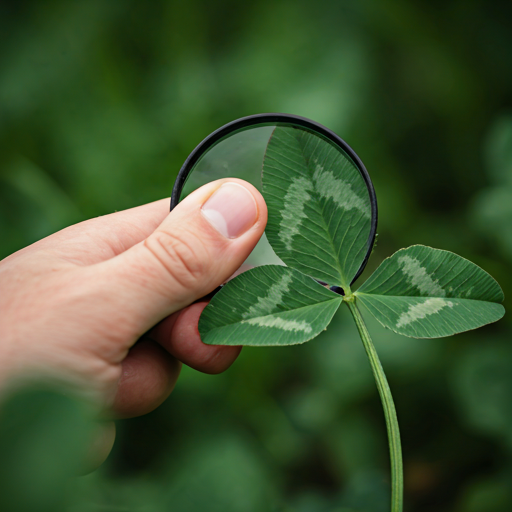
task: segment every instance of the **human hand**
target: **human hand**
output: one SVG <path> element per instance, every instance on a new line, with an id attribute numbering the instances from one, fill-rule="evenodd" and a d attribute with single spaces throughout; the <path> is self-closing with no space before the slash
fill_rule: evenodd
<path id="1" fill-rule="evenodd" d="M 192 304 L 224 282 L 238 269 L 261 237 L 267 221 L 267 210 L 263 198 L 253 186 L 240 180 L 230 178 L 210 183 L 192 193 L 169 214 L 168 199 L 83 222 L 60 231 L 0 261 L 0 390 L 18 379 L 50 377 L 71 385 L 113 411 L 117 417 L 132 417 L 150 412 L 165 400 L 175 385 L 182 362 L 205 373 L 219 373 L 229 367 L 239 354 L 241 347 L 202 345 L 196 325 L 206 302 Z"/>

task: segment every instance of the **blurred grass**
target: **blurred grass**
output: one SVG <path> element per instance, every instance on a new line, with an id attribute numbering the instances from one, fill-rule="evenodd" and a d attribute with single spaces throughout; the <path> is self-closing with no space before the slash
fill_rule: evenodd
<path id="1" fill-rule="evenodd" d="M 0 11 L 0 258 L 71 223 L 167 196 L 182 162 L 199 141 L 222 124 L 248 114 L 277 111 L 307 116 L 333 129 L 357 151 L 372 176 L 380 203 L 379 243 L 363 278 L 385 257 L 401 247 L 421 243 L 456 252 L 485 267 L 503 286 L 508 310 L 512 305 L 512 188 L 512 3 L 499 1 L 373 1 L 347 2 L 206 0 L 137 2 L 42 1 L 2 1 Z M 82 479 L 64 508 L 71 511 L 257 511 L 386 511 L 389 480 L 384 420 L 365 354 L 344 311 L 328 331 L 312 343 L 287 349 L 244 349 L 240 360 L 225 375 L 211 377 L 186 369 L 168 403 L 146 417 L 120 422 L 115 450 L 104 468 Z M 409 340 L 370 325 L 394 394 L 403 436 L 407 511 L 505 512 L 512 509 L 511 323 L 508 315 L 499 324 L 443 340 Z M 28 474 L 51 464 L 52 455 L 19 452 Z M 28 485 L 13 473 L 12 487 Z"/>

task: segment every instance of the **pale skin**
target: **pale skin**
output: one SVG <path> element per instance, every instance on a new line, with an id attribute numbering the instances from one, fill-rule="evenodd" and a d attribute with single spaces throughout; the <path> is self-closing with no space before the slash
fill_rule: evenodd
<path id="1" fill-rule="evenodd" d="M 242 264 L 263 234 L 267 219 L 266 205 L 260 193 L 250 184 L 230 177 L 205 185 L 186 198 L 170 214 L 168 199 L 86 221 L 62 230 L 0 261 L 0 394 L 19 381 L 47 378 L 64 383 L 66 388 L 94 400 L 115 417 L 124 418 L 145 414 L 155 409 L 169 396 L 177 381 L 182 363 L 202 372 L 214 374 L 226 370 L 239 354 L 241 347 L 204 345 L 201 341 L 197 325 L 206 301 L 196 302 L 228 279 Z M 105 429 L 101 443 L 101 459 L 107 456 L 113 442 L 114 429 Z"/>

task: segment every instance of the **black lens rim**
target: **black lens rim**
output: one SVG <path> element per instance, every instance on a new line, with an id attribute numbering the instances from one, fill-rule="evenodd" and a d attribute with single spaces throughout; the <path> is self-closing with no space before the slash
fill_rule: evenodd
<path id="1" fill-rule="evenodd" d="M 180 170 L 173 186 L 170 208 L 171 212 L 179 202 L 182 190 L 189 175 L 194 166 L 207 151 L 218 142 L 234 132 L 260 125 L 269 125 L 276 123 L 302 127 L 323 136 L 341 148 L 351 158 L 361 174 L 367 187 L 371 205 L 371 228 L 367 243 L 367 252 L 363 261 L 352 281 L 351 285 L 355 282 L 364 270 L 372 251 L 376 237 L 378 217 L 377 199 L 374 187 L 368 172 L 362 161 L 351 147 L 338 135 L 326 127 L 316 122 L 306 118 L 290 114 L 276 113 L 263 113 L 244 117 L 233 121 L 219 128 L 206 137 L 188 156 Z"/>

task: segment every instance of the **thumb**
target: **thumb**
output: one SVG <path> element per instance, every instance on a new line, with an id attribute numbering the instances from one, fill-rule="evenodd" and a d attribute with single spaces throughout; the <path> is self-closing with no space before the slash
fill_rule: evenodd
<path id="1" fill-rule="evenodd" d="M 207 184 L 194 192 L 181 202 L 176 207 L 147 239 L 114 258 L 100 264 L 104 282 L 109 288 L 108 296 L 117 298 L 109 305 L 121 309 L 131 325 L 140 335 L 168 315 L 181 309 L 207 294 L 224 282 L 238 269 L 257 243 L 264 231 L 267 219 L 267 209 L 263 198 L 256 188 L 245 181 L 229 178 Z"/>

